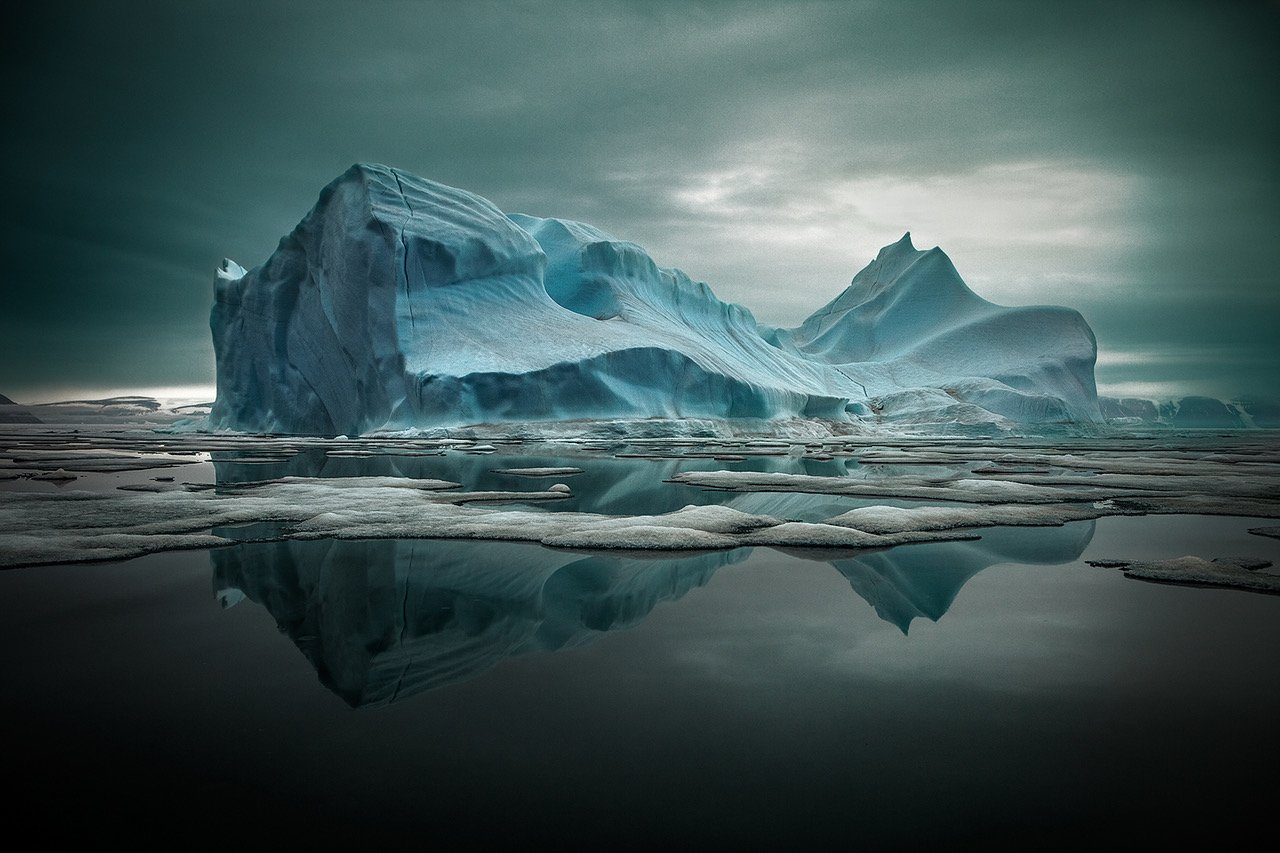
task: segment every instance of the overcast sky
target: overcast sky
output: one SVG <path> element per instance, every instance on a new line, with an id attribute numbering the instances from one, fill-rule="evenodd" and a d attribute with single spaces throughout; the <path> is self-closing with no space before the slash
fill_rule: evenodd
<path id="1" fill-rule="evenodd" d="M 256 266 L 310 208 L 322 187 L 355 161 L 381 162 L 478 193 L 507 211 L 580 219 L 645 246 L 661 265 L 678 266 L 769 324 L 794 325 L 838 293 L 880 248 L 910 229 L 917 247 L 942 246 L 975 292 L 1003 304 L 1065 304 L 1081 310 L 1098 335 L 1102 392 L 1164 397 L 1190 393 L 1280 393 L 1280 60 L 1280 4 L 1257 3 L 537 3 L 256 3 L 47 3 L 8 21 L 4 38 L 3 301 L 0 305 L 0 392 L 24 402 L 83 392 L 213 384 L 209 320 L 213 270 L 223 256 Z"/>

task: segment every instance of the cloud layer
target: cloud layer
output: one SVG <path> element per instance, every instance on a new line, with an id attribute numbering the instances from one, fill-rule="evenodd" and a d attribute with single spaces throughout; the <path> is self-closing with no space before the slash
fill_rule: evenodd
<path id="1" fill-rule="evenodd" d="M 3 255 L 7 307 L 0 314 L 0 391 L 19 398 L 69 388 L 205 383 L 213 377 L 207 322 L 212 270 L 223 255 L 258 264 L 313 203 L 319 188 L 357 159 L 384 162 L 482 194 L 506 210 L 582 219 L 647 247 L 661 263 L 679 266 L 772 324 L 791 325 L 836 294 L 879 247 L 911 229 L 917 245 L 942 245 L 977 292 L 1003 304 L 1061 303 L 1081 309 L 1099 334 L 1101 387 L 1277 393 L 1280 244 L 1280 117 L 1271 49 L 1280 30 L 1275 4 L 773 3 L 390 3 L 134 4 L 32 12 L 13 28 L 6 60 Z"/>

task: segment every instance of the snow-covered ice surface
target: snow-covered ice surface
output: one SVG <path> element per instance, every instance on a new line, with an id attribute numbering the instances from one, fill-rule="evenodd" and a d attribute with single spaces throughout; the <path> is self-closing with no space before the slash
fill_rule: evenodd
<path id="1" fill-rule="evenodd" d="M 1127 513 L 1199 513 L 1275 517 L 1280 501 L 1277 490 L 1280 461 L 1272 440 L 1263 439 L 1254 443 L 1242 439 L 1224 453 L 1160 440 L 1142 448 L 1125 448 L 1117 441 L 1073 442 L 1068 453 L 1030 442 L 1020 449 L 977 443 L 931 446 L 923 441 L 910 448 L 865 451 L 856 457 L 863 469 L 882 469 L 883 476 L 834 478 L 782 472 L 720 471 L 682 472 L 672 481 L 701 487 L 739 491 L 779 491 L 913 499 L 984 505 L 984 511 L 967 510 L 976 520 L 989 511 L 996 523 L 1013 523 L 992 505 L 1035 505 L 1041 508 L 1022 517 L 1054 524 L 1094 512 L 1093 517 Z M 928 513 L 930 523 L 940 523 L 946 514 Z M 1215 436 L 1199 439 L 1209 445 L 1228 440 Z M 951 517 L 963 520 L 964 511 Z"/>
<path id="2" fill-rule="evenodd" d="M 1116 568 L 1122 570 L 1126 577 L 1162 583 L 1215 587 L 1228 587 L 1280 595 L 1280 573 L 1265 571 L 1273 566 L 1269 560 L 1247 557 L 1216 557 L 1209 560 L 1195 555 L 1162 560 L 1129 560 L 1105 558 L 1087 561 L 1092 565 L 1104 568 Z"/>
<path id="3" fill-rule="evenodd" d="M 907 236 L 882 250 L 839 296 L 795 329 L 765 328 L 742 306 L 726 303 L 679 270 L 659 267 L 643 248 L 582 223 L 505 213 L 479 196 L 384 166 L 358 163 L 324 189 L 317 204 L 264 263 L 247 271 L 229 261 L 217 272 L 211 324 L 217 361 L 217 399 L 207 422 L 215 429 L 326 435 L 483 423 L 660 418 L 759 421 L 822 419 L 838 425 L 892 422 L 1007 427 L 1014 423 L 1100 422 L 1094 378 L 1096 340 L 1080 314 L 1066 307 L 999 307 L 972 293 L 942 250 L 917 251 Z"/>
<path id="4" fill-rule="evenodd" d="M 583 469 L 574 467 L 526 467 L 524 468 L 509 468 L 493 469 L 493 473 L 530 477 L 569 476 L 583 473 Z"/>
<path id="5" fill-rule="evenodd" d="M 461 539 L 535 542 L 552 547 L 600 551 L 696 551 L 758 546 L 791 548 L 880 549 L 915 542 L 973 538 L 983 527 L 1050 526 L 1114 515 L 1194 513 L 1280 518 L 1280 452 L 1271 433 L 1179 437 L 1039 440 L 835 439 L 795 441 L 772 439 L 633 439 L 609 445 L 593 440 L 529 442 L 496 432 L 487 439 L 355 439 L 273 438 L 24 427 L 0 437 L 0 470 L 10 474 L 0 512 L 0 567 L 124 558 L 161 550 L 216 547 L 240 541 L 242 528 L 258 539 Z M 573 481 L 538 487 L 559 475 Z M 534 488 L 512 488 L 531 476 Z"/>

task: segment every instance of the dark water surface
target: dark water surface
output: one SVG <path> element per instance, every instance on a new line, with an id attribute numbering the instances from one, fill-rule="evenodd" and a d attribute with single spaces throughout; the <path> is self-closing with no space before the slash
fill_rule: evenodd
<path id="1" fill-rule="evenodd" d="M 4 674 L 8 828 L 61 836 L 225 843 L 402 842 L 426 846 L 685 846 L 890 848 L 1213 840 L 1219 845 L 1275 807 L 1280 736 L 1280 597 L 1149 584 L 1082 564 L 1085 558 L 1255 555 L 1279 559 L 1277 542 L 1246 534 L 1251 519 L 1173 516 L 1105 519 L 1057 528 L 991 529 L 977 542 L 915 544 L 881 552 L 791 553 L 762 549 L 651 559 L 575 553 L 522 544 L 418 541 L 249 543 L 211 552 L 169 553 L 121 563 L 24 569 L 0 573 L 0 672 Z"/>

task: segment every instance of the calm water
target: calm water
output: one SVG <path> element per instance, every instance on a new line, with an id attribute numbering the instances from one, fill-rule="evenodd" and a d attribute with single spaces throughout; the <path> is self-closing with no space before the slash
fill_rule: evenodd
<path id="1" fill-rule="evenodd" d="M 1205 517 L 1108 518 L 1064 527 L 988 530 L 978 542 L 920 544 L 877 553 L 803 554 L 764 549 L 652 559 L 582 554 L 517 544 L 432 542 L 250 543 L 211 552 L 168 553 L 121 563 L 0 572 L 0 672 L 4 674 L 9 828 L 118 837 L 157 834 L 169 841 L 368 842 L 394 835 L 418 845 L 680 845 L 913 847 L 1094 841 L 1121 835 L 1147 842 L 1198 837 L 1227 841 L 1240 826 L 1269 816 L 1278 792 L 1280 597 L 1146 584 L 1082 564 L 1085 558 L 1255 554 L 1280 561 L 1279 542 L 1245 534 L 1257 520 Z"/>

